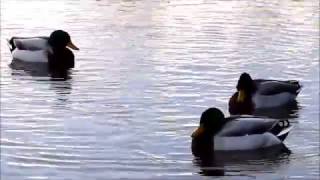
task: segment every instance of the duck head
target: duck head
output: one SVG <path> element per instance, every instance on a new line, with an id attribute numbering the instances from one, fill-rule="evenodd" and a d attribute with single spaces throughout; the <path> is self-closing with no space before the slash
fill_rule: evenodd
<path id="1" fill-rule="evenodd" d="M 67 47 L 68 47 L 75 50 L 79 50 L 79 48 L 74 45 L 71 40 L 70 35 L 66 32 L 61 30 L 57 30 L 53 32 L 52 32 L 49 38 L 48 43 L 51 47 L 52 52 L 48 54 L 48 65 L 49 69 L 52 74 L 58 72 L 59 75 L 61 71 L 63 73 L 69 69 L 74 67 L 74 55 L 70 49 L 66 48 Z"/>
<path id="2" fill-rule="evenodd" d="M 200 119 L 200 123 L 198 128 L 192 133 L 191 137 L 194 138 L 212 138 L 214 134 L 216 134 L 220 129 L 224 123 L 225 122 L 225 118 L 224 115 L 219 109 L 215 108 L 209 108 L 203 112 Z"/>
<path id="3" fill-rule="evenodd" d="M 49 38 L 48 42 L 51 47 L 55 50 L 66 49 L 64 48 L 68 47 L 74 50 L 79 50 L 79 48 L 72 43 L 70 36 L 68 33 L 62 30 L 57 30 L 53 32 L 52 32 Z"/>
<path id="4" fill-rule="evenodd" d="M 214 149 L 214 136 L 222 127 L 225 123 L 225 119 L 224 115 L 219 109 L 215 108 L 210 108 L 205 111 L 201 115 L 199 127 L 193 132 L 191 136 L 192 138 L 192 142 L 191 147 L 193 155 L 202 158 L 207 159 L 211 159 Z"/>
<path id="5" fill-rule="evenodd" d="M 236 101 L 239 103 L 243 103 L 246 99 L 251 98 L 251 96 L 256 90 L 256 88 L 254 82 L 251 77 L 248 73 L 242 73 L 238 81 L 238 83 L 236 87 L 238 92 L 238 95 Z"/>

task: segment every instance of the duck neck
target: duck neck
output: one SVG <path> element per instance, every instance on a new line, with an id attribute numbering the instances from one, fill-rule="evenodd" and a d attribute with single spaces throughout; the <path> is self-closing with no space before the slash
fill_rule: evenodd
<path id="1" fill-rule="evenodd" d="M 54 53 L 61 52 L 65 51 L 67 48 L 65 47 L 52 47 L 52 50 Z"/>

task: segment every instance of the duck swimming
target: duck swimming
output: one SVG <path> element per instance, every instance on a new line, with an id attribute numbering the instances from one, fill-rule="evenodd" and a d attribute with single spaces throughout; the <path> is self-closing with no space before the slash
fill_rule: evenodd
<path id="1" fill-rule="evenodd" d="M 290 104 L 290 103 L 294 102 L 302 87 L 298 81 L 294 80 L 282 81 L 278 80 L 274 80 L 256 79 L 254 81 L 248 73 L 242 73 L 238 81 L 237 88 L 237 92 L 233 94 L 229 101 L 229 110 L 230 114 L 252 114 L 256 109 L 265 108 L 272 108 L 279 107 Z"/>
<path id="2" fill-rule="evenodd" d="M 202 154 L 212 153 L 216 151 L 224 152 L 237 151 L 239 152 L 252 151 L 271 148 L 281 148 L 285 150 L 288 150 L 283 143 L 284 139 L 286 138 L 292 127 L 287 120 L 264 119 L 259 117 L 249 116 L 232 116 L 225 118 L 224 114 L 217 108 L 210 108 L 202 113 L 199 127 L 192 133 L 192 151 L 195 156 L 199 156 Z"/>
<path id="3" fill-rule="evenodd" d="M 50 36 L 46 37 L 38 36 L 40 37 L 13 37 L 8 41 L 9 47 L 13 57 L 12 63 L 18 61 L 24 63 L 48 63 L 49 70 L 65 70 L 74 67 L 74 54 L 66 47 L 68 47 L 74 50 L 79 50 L 79 48 L 72 43 L 70 36 L 68 33 L 62 30 L 57 30 L 52 32 Z"/>

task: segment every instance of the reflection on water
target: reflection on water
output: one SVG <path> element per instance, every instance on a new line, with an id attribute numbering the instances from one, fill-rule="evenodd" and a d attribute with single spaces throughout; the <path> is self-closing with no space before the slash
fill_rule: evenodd
<path id="1" fill-rule="evenodd" d="M 319 4 L 316 0 L 304 1 L 277 0 L 265 1 L 201 1 L 197 0 L 145 1 L 76 1 L 70 0 L 62 1 L 52 0 L 44 1 L 2 0 L 1 5 L 1 38 L 9 38 L 13 36 L 30 36 L 47 35 L 55 29 L 63 29 L 69 32 L 81 50 L 75 53 L 75 67 L 66 78 L 53 78 L 45 72 L 19 70 L 8 67 L 12 58 L 5 41 L 1 41 L 1 112 L 1 179 L 107 179 L 203 179 L 198 172 L 212 168 L 211 173 L 221 175 L 220 179 L 316 179 L 319 175 L 319 37 Z M 278 118 L 288 119 L 295 125 L 285 142 L 291 152 L 290 156 L 284 155 L 237 161 L 221 155 L 203 166 L 192 162 L 194 158 L 190 151 L 191 133 L 198 124 L 200 114 L 209 107 L 216 106 L 227 114 L 229 97 L 233 94 L 239 75 L 243 72 L 251 73 L 253 77 L 267 79 L 295 79 L 302 83 L 303 88 L 297 99 L 297 107 L 259 112 L 260 115 L 271 114 Z"/>
<path id="2" fill-rule="evenodd" d="M 200 170 L 199 174 L 207 176 L 245 176 L 250 177 L 250 173 L 246 174 L 245 172 L 249 169 L 250 166 L 255 166 L 253 171 L 270 171 L 269 167 L 270 168 L 277 168 L 285 163 L 289 163 L 289 155 L 292 153 L 289 151 L 285 151 L 281 148 L 271 148 L 271 149 L 255 151 L 245 152 L 216 152 L 211 156 L 204 156 L 196 157 L 192 162 L 197 166 L 199 166 Z M 234 169 L 231 167 L 241 167 L 238 169 Z"/>
<path id="3" fill-rule="evenodd" d="M 21 70 L 19 71 L 14 71 L 13 70 L 12 75 L 20 75 L 24 74 L 36 77 L 50 77 L 51 79 L 52 80 L 57 81 L 62 80 L 66 80 L 71 79 L 71 71 L 69 70 L 49 71 L 47 63 L 39 63 L 25 62 L 18 60 L 13 59 L 9 66 L 10 67 L 14 70 Z"/>

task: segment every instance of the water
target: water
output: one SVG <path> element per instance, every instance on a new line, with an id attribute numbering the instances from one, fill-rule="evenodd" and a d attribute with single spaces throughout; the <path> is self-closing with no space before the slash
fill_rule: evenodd
<path id="1" fill-rule="evenodd" d="M 212 179 L 203 175 L 215 175 L 222 179 L 319 179 L 319 3 L 315 0 L 302 0 L 240 1 L 172 0 L 154 1 L 140 0 L 76 1 L 68 0 L 64 1 L 52 0 L 45 1 L 1 0 L 1 178 L 8 180 L 25 179 Z M 214 106 L 220 108 L 227 114 L 227 101 L 234 91 L 238 77 L 244 70 L 257 78 L 297 79 L 305 86 L 297 99 L 299 108 L 287 114 L 295 127 L 285 142 L 292 154 L 288 156 L 280 156 L 258 159 L 248 159 L 236 161 L 215 162 L 208 167 L 203 167 L 192 155 L 190 149 L 190 135 L 197 125 L 200 114 L 208 107 Z M 53 81 L 48 77 L 9 68 L 11 56 L 4 39 L 13 36 L 49 35 L 53 29 L 64 29 L 71 34 L 73 42 L 81 49 L 76 54 L 76 66 L 71 73 L 71 79 L 64 81 Z"/>

